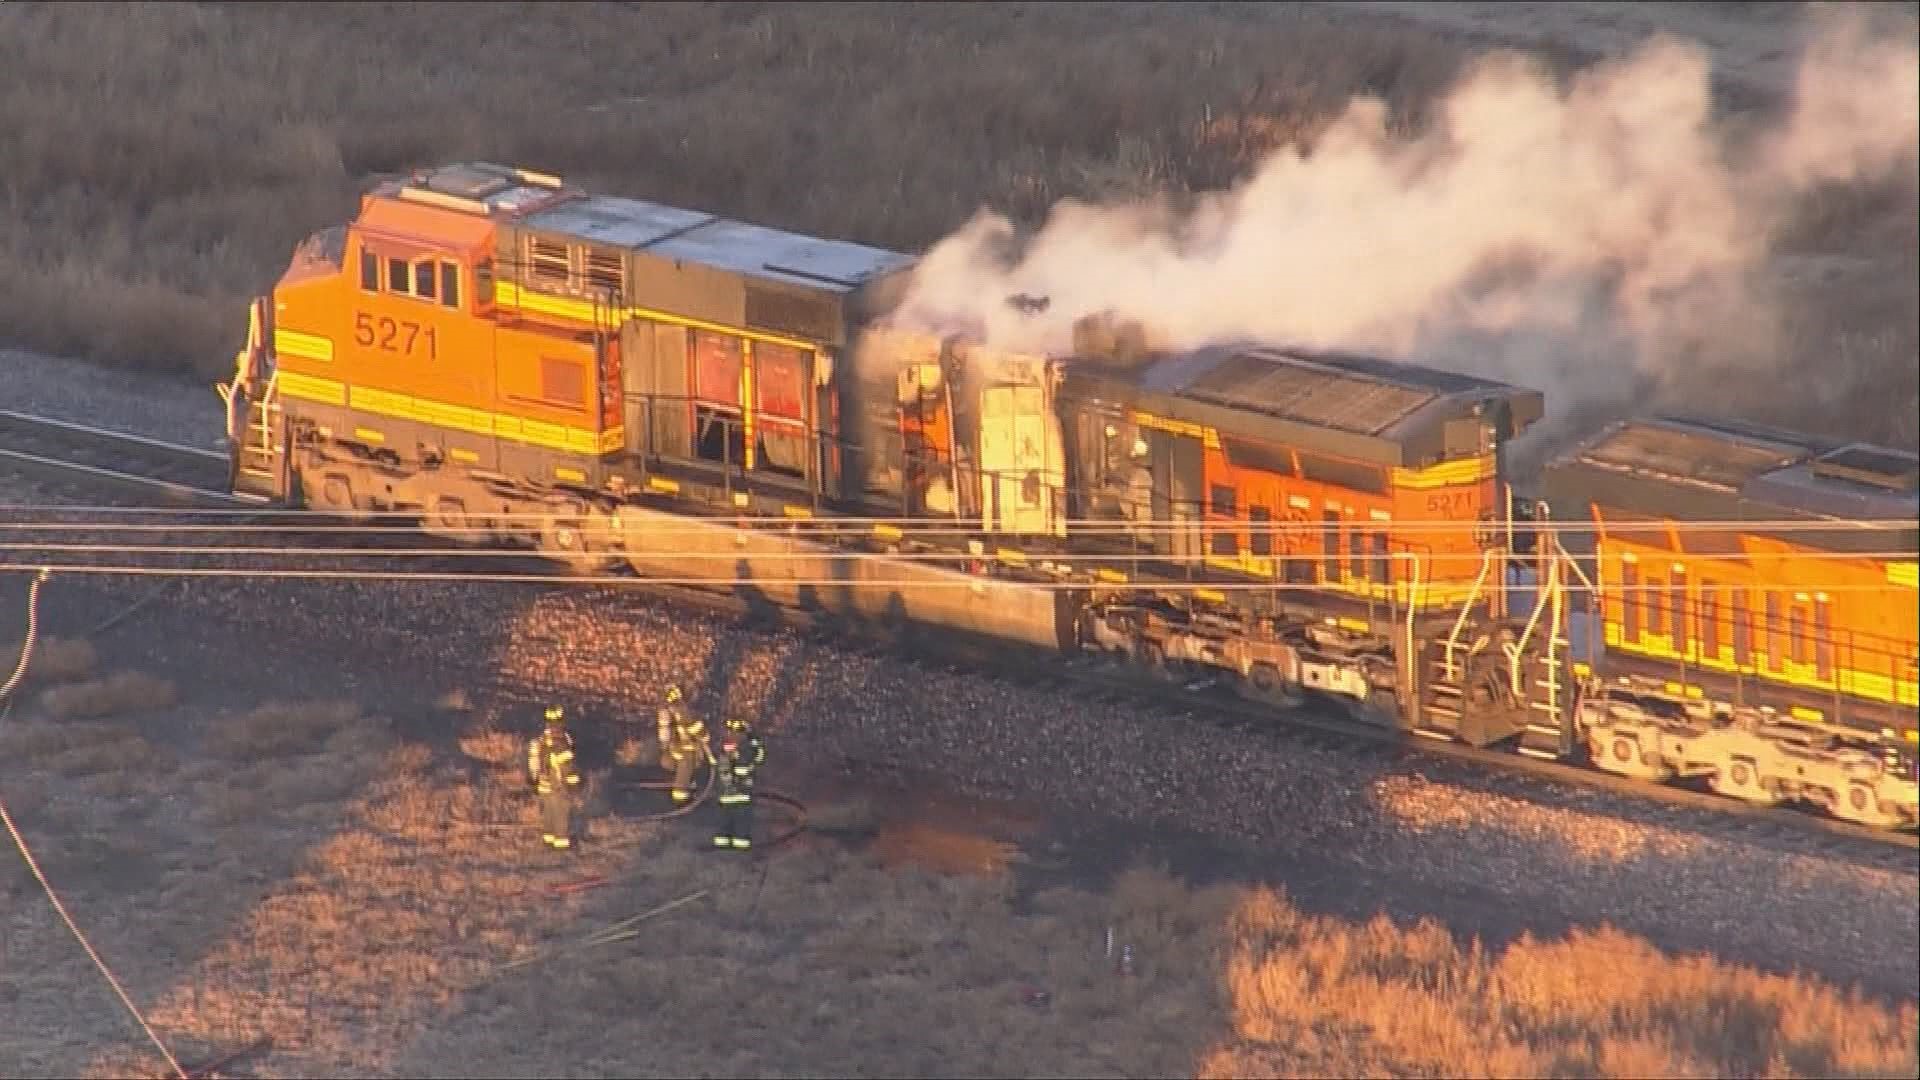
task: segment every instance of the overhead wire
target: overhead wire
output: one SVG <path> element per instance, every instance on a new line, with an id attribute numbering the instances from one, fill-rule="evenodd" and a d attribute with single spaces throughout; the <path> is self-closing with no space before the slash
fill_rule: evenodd
<path id="1" fill-rule="evenodd" d="M 543 550 L 479 547 L 250 546 L 239 544 L 151 544 L 0 541 L 0 550 L 37 554 L 97 552 L 118 555 L 247 555 L 293 557 L 444 558 L 510 558 L 541 554 Z M 633 553 L 644 557 L 738 562 L 741 558 L 774 562 L 819 559 L 853 563 L 872 562 L 903 563 L 958 561 L 981 557 L 954 551 L 912 551 L 895 553 L 863 551 L 756 551 L 749 553 L 680 548 L 647 547 Z M 1029 558 L 1042 561 L 1092 560 L 1145 565 L 1167 563 L 1185 565 L 1194 560 L 1186 554 L 1137 553 L 1097 554 L 1036 552 Z M 1798 562 L 1894 560 L 1913 553 L 1894 550 L 1796 552 L 1789 557 Z M 1484 555 L 1480 551 L 1422 553 L 1422 560 L 1430 564 L 1453 562 L 1479 567 Z M 1687 563 L 1751 562 L 1754 556 L 1745 552 L 1685 552 Z M 1324 561 L 1325 552 L 1313 551 L 1254 556 L 1277 564 Z M 582 555 L 618 558 L 624 552 L 593 548 Z M 1527 555 L 1515 555 L 1514 560 L 1527 560 Z"/>
<path id="2" fill-rule="evenodd" d="M 1270 535 L 1321 534 L 1331 529 L 1453 533 L 1492 528 L 1521 535 L 1682 533 L 1761 531 L 1791 535 L 1805 533 L 1914 531 L 1920 524 L 1907 518 L 1809 519 L 1708 519 L 1594 522 L 1588 519 L 1504 520 L 1453 518 L 1342 518 L 1337 521 L 1294 520 L 1283 516 L 1259 523 L 1237 516 L 1230 518 L 1197 509 L 1192 518 L 1059 518 L 1053 522 L 1073 535 L 1153 534 L 1212 528 L 1231 520 L 1236 531 Z M 426 514 L 423 510 L 352 511 L 92 506 L 49 504 L 0 505 L 0 529 L 40 531 L 79 527 L 127 531 L 176 531 L 411 532 Z M 970 519 L 922 516 L 883 517 L 845 516 L 798 518 L 726 513 L 711 515 L 677 515 L 678 521 L 648 524 L 649 531 L 696 532 L 743 520 L 784 531 L 831 534 L 857 531 L 862 535 L 879 526 L 914 530 L 914 535 L 940 536 L 989 534 Z M 570 514 L 558 511 L 473 512 L 467 516 L 501 524 L 539 525 Z M 50 520 L 67 514 L 157 520 L 161 524 Z M 435 525 L 435 532 L 489 534 L 491 526 Z M 622 529 L 583 523 L 576 531 L 589 535 L 619 535 Z M 201 524 L 177 524 L 169 519 L 211 519 Z M 11 514 L 30 515 L 28 521 L 9 520 Z M 223 521 L 252 522 L 234 526 Z M 283 518 L 290 524 L 268 523 Z"/>
<path id="3" fill-rule="evenodd" d="M 1036 591 L 1085 591 L 1092 587 L 1090 582 L 1001 578 L 955 572 L 956 580 L 905 578 L 793 577 L 776 575 L 716 576 L 624 576 L 593 574 L 339 569 L 308 567 L 280 568 L 155 566 L 74 563 L 53 565 L 60 573 L 123 577 L 156 577 L 517 584 L 574 584 L 642 588 L 654 586 L 723 586 L 731 588 L 764 585 L 826 589 L 883 588 L 923 590 L 983 588 L 990 585 Z M 1327 593 L 1340 587 L 1323 583 L 1272 581 L 1150 581 L 1129 584 L 1166 593 L 1244 592 L 1265 593 Z M 1887 584 L 1847 583 L 1764 586 L 1701 582 L 1692 586 L 1697 591 L 1706 587 L 1718 592 L 1794 592 L 1814 589 L 1831 594 L 1886 592 Z M 1669 592 L 1670 586 L 1657 583 L 1633 585 L 1569 583 L 1558 587 L 1563 593 L 1607 595 Z M 39 564 L 0 562 L 0 571 L 31 569 Z M 1471 583 L 1456 580 L 1443 583 L 1453 587 Z M 1389 602 L 1385 596 L 1375 598 L 1381 604 Z M 1396 580 L 1395 588 L 1408 583 Z"/>

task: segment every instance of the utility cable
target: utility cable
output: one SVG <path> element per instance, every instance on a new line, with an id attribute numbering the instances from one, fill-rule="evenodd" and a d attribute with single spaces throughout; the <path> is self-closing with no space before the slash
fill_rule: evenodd
<path id="1" fill-rule="evenodd" d="M 157 1049 L 179 1080 L 190 1080 L 190 1076 L 160 1038 L 125 991 L 120 982 L 86 937 L 47 878 L 5 805 L 0 798 L 0 818 L 28 867 L 67 927 L 139 1026 Z M 0 700 L 8 700 L 26 674 L 38 630 L 38 603 L 41 587 L 49 576 L 49 571 L 42 568 L 29 587 L 26 640 L 18 664 L 4 687 L 0 687 Z"/>
<path id="2" fill-rule="evenodd" d="M 67 527 L 137 531 L 240 529 L 250 531 L 347 532 L 416 532 L 424 511 L 355 511 L 355 522 L 343 523 L 326 511 L 24 504 L 4 506 L 4 513 L 30 516 L 27 521 L 0 520 L 0 529 L 53 529 Z M 1601 526 L 1586 518 L 1511 521 L 1515 536 L 1599 532 L 1621 535 L 1757 530 L 1778 533 L 1914 530 L 1914 520 L 1904 518 L 1764 519 L 1710 519 L 1610 521 Z M 901 529 L 906 537 L 972 535 L 985 531 L 962 518 L 829 515 L 817 518 L 774 518 L 753 514 L 725 514 L 709 518 L 684 514 L 685 524 L 649 524 L 651 532 L 693 531 L 742 519 L 804 534 L 870 533 L 877 526 Z M 1259 523 L 1235 516 L 1239 530 L 1263 534 L 1318 534 L 1331 529 L 1375 528 L 1397 532 L 1456 532 L 1482 527 L 1508 532 L 1509 522 L 1453 518 L 1340 519 L 1337 523 L 1279 518 Z M 1192 518 L 1060 518 L 1057 522 L 1075 536 L 1166 533 L 1217 525 L 1228 519 L 1206 514 L 1196 505 Z M 575 515 L 545 511 L 507 511 L 485 515 L 491 522 L 534 525 Z M 103 521 L 59 521 L 59 516 L 102 515 L 112 518 L 136 518 L 155 523 Z M 476 526 L 447 525 L 436 532 L 483 535 L 493 530 Z M 586 524 L 579 531 L 588 535 L 612 534 L 614 529 Z M 201 524 L 172 524 L 169 518 L 187 522 L 202 518 Z M 224 519 L 244 524 L 213 524 Z"/>
<path id="3" fill-rule="evenodd" d="M 240 544 L 16 542 L 0 541 L 0 551 L 68 555 L 94 553 L 121 555 L 233 555 L 326 558 L 405 558 L 500 559 L 543 555 L 540 549 L 414 546 L 388 547 L 353 547 L 248 546 Z M 649 550 L 636 553 L 648 557 L 733 563 L 745 558 L 758 562 L 777 562 L 828 558 L 837 562 L 932 563 L 988 557 L 948 551 L 891 553 L 852 551 L 760 551 L 747 553 L 705 550 Z M 1093 560 L 1142 565 L 1189 565 L 1193 559 L 1186 555 L 1147 553 L 1104 556 L 1065 552 L 1054 557 L 1035 551 L 1029 561 Z M 1916 552 L 1895 550 L 1809 551 L 1790 556 L 1797 563 L 1896 560 L 1913 557 Z M 1689 566 L 1752 562 L 1749 553 L 1691 552 L 1682 555 Z M 1423 559 L 1430 564 L 1446 562 L 1478 568 L 1484 556 L 1479 550 L 1434 554 Z M 1317 564 L 1325 560 L 1324 552 L 1277 553 L 1253 557 L 1276 564 L 1299 563 Z M 616 551 L 592 551 L 587 555 L 618 559 L 626 557 Z M 1528 556 L 1511 556 L 1516 563 L 1530 562 Z"/>
<path id="4" fill-rule="evenodd" d="M 790 577 L 778 575 L 751 575 L 742 577 L 618 576 L 604 574 L 528 573 L 297 568 L 190 567 L 68 563 L 51 567 L 61 573 L 103 576 L 357 581 L 474 584 L 586 585 L 635 588 L 667 586 L 740 588 L 764 585 L 839 590 L 853 589 L 954 590 L 1001 584 L 1036 591 L 1085 591 L 1102 585 L 1085 581 L 1038 580 L 969 575 L 950 581 L 897 578 Z M 1272 581 L 1179 581 L 1141 580 L 1108 587 L 1149 590 L 1160 593 L 1326 593 L 1340 590 L 1340 586 L 1319 583 Z M 1570 595 L 1665 594 L 1671 587 L 1654 582 L 1630 586 L 1609 583 L 1603 586 L 1567 585 L 1561 590 Z M 1887 583 L 1833 583 L 1814 587 L 1829 594 L 1888 592 Z M 1705 582 L 1713 592 L 1799 592 L 1807 587 L 1762 587 Z M 0 562 L 0 571 L 36 569 L 34 564 Z M 1429 601 L 1427 608 L 1453 607 L 1458 601 Z M 1450 588 L 1465 587 L 1466 581 L 1448 582 Z M 1382 595 L 1375 602 L 1386 607 L 1391 601 Z M 352 552 L 341 552 L 337 557 L 348 558 Z"/>

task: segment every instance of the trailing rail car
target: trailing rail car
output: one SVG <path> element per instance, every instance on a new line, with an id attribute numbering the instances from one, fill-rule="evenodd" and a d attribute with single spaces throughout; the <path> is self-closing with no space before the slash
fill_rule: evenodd
<path id="1" fill-rule="evenodd" d="M 1920 684 L 1920 606 L 1915 569 L 1920 553 L 1920 459 L 1913 454 L 1736 424 L 1663 418 L 1620 422 L 1547 467 L 1547 493 L 1594 522 L 1599 633 L 1592 639 L 1606 660 L 1585 659 L 1602 676 L 1591 682 L 1579 716 L 1595 764 L 1612 772 L 1651 779 L 1700 774 L 1724 794 L 1763 804 L 1791 798 L 1813 802 L 1841 817 L 1870 824 L 1897 824 L 1911 818 Z"/>
<path id="2" fill-rule="evenodd" d="M 1514 499 L 1504 449 L 1544 413 L 1540 392 L 1411 364 L 1248 343 L 1168 350 L 1124 318 L 1085 319 L 1064 355 L 1010 354 L 961 333 L 931 333 L 889 321 L 916 265 L 910 256 L 577 189 L 552 176 L 481 162 L 421 171 L 370 190 L 352 221 L 321 230 L 301 245 L 270 295 L 258 299 L 225 396 L 234 490 L 266 502 L 346 515 L 397 511 L 450 538 L 531 546 L 581 572 L 625 565 L 644 575 L 715 582 L 783 604 L 1069 651 L 1101 650 L 1153 668 L 1207 671 L 1250 698 L 1288 704 L 1313 695 L 1420 735 L 1573 760 L 1612 746 L 1593 685 L 1602 668 L 1572 655 L 1572 561 L 1551 535 L 1532 545 L 1527 503 Z M 1912 820 L 1911 759 L 1885 758 L 1871 783 L 1879 824 Z M 1883 667 L 1841 665 L 1839 689 L 1866 687 Z M 1592 499 L 1607 524 L 1631 506 Z M 1784 548 L 1770 558 L 1802 566 L 1806 554 Z M 1853 619 L 1853 606 L 1808 616 Z"/>

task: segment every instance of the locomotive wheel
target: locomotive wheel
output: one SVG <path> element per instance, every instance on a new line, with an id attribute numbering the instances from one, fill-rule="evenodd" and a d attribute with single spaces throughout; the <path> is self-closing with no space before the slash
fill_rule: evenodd
<path id="1" fill-rule="evenodd" d="M 542 556 L 560 562 L 574 573 L 584 575 L 599 575 L 610 571 L 620 562 L 616 557 L 589 550 L 582 520 L 568 516 L 552 515 L 543 519 L 540 539 Z"/>
<path id="2" fill-rule="evenodd" d="M 357 506 L 351 479 L 343 473 L 334 472 L 317 475 L 301 475 L 302 504 L 306 508 L 340 517 L 352 522 L 361 523 L 372 520 L 372 515 Z"/>
<path id="3" fill-rule="evenodd" d="M 463 545 L 476 546 L 485 538 L 470 531 L 473 525 L 468 516 L 464 503 L 458 499 L 443 496 L 435 500 L 426 520 L 427 529 Z"/>
<path id="4" fill-rule="evenodd" d="M 1854 783 L 1848 785 L 1843 806 L 1835 806 L 1834 811 L 1836 816 L 1862 824 L 1883 827 L 1897 820 L 1880 803 L 1876 793 L 1868 784 Z"/>

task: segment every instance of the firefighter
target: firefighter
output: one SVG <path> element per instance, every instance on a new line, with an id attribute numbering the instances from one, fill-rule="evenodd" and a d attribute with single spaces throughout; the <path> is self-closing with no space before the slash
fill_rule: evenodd
<path id="1" fill-rule="evenodd" d="M 666 762 L 671 750 L 673 731 L 676 725 L 684 720 L 684 712 L 680 704 L 682 696 L 677 684 L 668 688 L 665 697 L 665 703 L 656 713 L 658 743 L 663 757 L 663 767 L 671 768 Z"/>
<path id="2" fill-rule="evenodd" d="M 544 732 L 529 742 L 527 764 L 529 783 L 541 800 L 542 840 L 548 847 L 558 850 L 573 848 L 574 795 L 582 779 L 575 767 L 573 743 L 565 727 L 565 713 L 561 705 L 547 707 Z"/>
<path id="3" fill-rule="evenodd" d="M 695 772 L 702 760 L 710 756 L 707 731 L 702 721 L 670 706 L 674 714 L 667 724 L 667 743 L 662 765 L 673 772 L 671 794 L 674 804 L 684 804 L 693 797 L 692 783 Z M 664 708 L 661 713 L 666 714 L 669 710 Z"/>
<path id="4" fill-rule="evenodd" d="M 752 818 L 752 792 L 755 772 L 765 759 L 764 744 L 743 719 L 729 719 L 722 745 L 722 753 L 716 767 L 722 816 L 722 823 L 714 838 L 714 847 L 748 851 L 751 846 Z"/>

